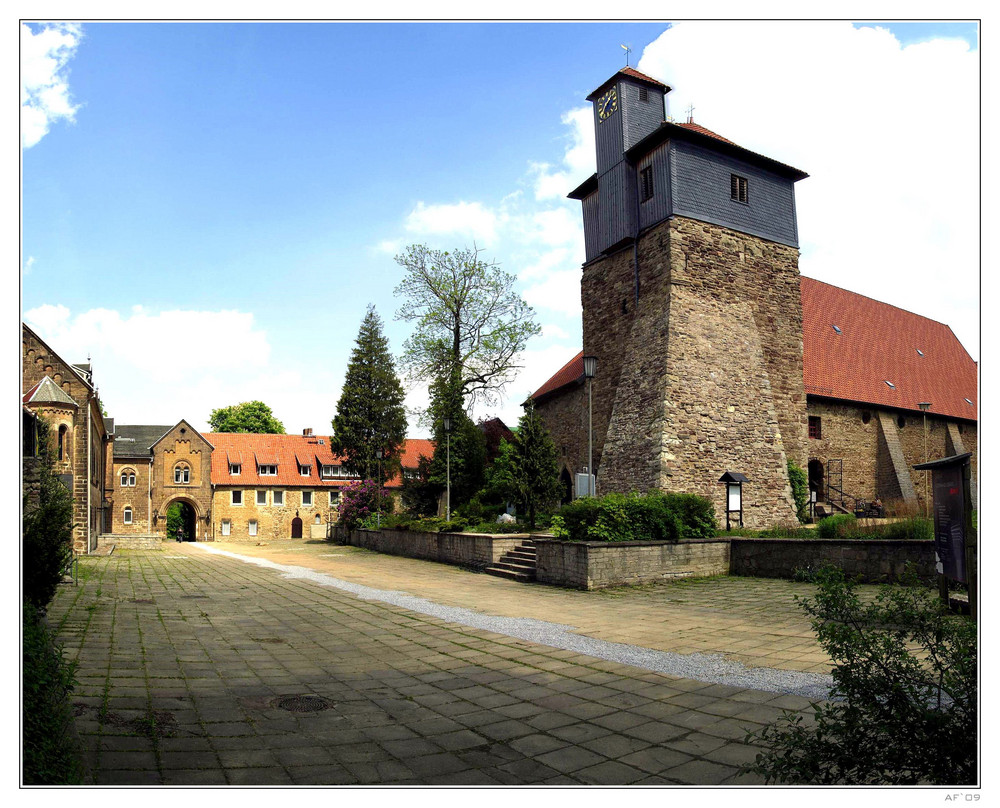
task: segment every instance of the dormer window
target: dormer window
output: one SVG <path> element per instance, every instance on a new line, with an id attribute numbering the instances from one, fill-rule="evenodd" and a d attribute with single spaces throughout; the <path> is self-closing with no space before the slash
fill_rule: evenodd
<path id="1" fill-rule="evenodd" d="M 923 351 L 919 349 L 916 349 L 916 351 L 920 357 L 923 357 L 925 355 Z"/>
<path id="2" fill-rule="evenodd" d="M 964 398 L 965 401 L 968 405 L 973 406 L 973 402 L 969 399 L 968 398 Z"/>
<path id="3" fill-rule="evenodd" d="M 340 467 L 338 466 L 323 464 L 321 467 L 321 474 L 322 478 L 327 479 L 335 477 L 339 471 Z"/>
<path id="4" fill-rule="evenodd" d="M 261 476 L 276 476 L 277 472 L 277 466 L 268 464 L 266 465 L 258 465 L 258 474 Z"/>
<path id="5" fill-rule="evenodd" d="M 232 475 L 237 476 L 241 474 L 241 464 L 231 463 L 229 465 L 229 473 Z"/>
<path id="6" fill-rule="evenodd" d="M 311 465 L 303 465 L 299 464 L 299 472 L 301 476 L 306 477 L 311 476 Z"/>
<path id="7" fill-rule="evenodd" d="M 835 325 L 831 325 L 836 334 L 840 335 L 841 333 L 842 335 L 842 330 L 839 326 Z"/>
<path id="8" fill-rule="evenodd" d="M 896 389 L 895 385 L 891 382 L 887 380 L 885 380 L 885 384 L 891 389 L 895 390 Z"/>

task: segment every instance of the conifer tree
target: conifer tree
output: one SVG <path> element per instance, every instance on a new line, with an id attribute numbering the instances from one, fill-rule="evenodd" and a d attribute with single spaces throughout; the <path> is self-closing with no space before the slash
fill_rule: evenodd
<path id="1" fill-rule="evenodd" d="M 511 475 L 513 486 L 518 498 L 526 508 L 530 527 L 534 528 L 538 509 L 558 499 L 560 493 L 558 459 L 556 448 L 534 406 L 533 400 L 529 398 L 524 413 L 519 420 L 511 461 Z"/>
<path id="2" fill-rule="evenodd" d="M 486 459 L 486 441 L 482 431 L 469 416 L 466 410 L 457 369 L 451 375 L 437 378 L 430 386 L 431 401 L 427 413 L 432 426 L 435 452 L 430 468 L 429 481 L 444 490 L 448 474 L 448 449 L 449 437 L 444 428 L 444 420 L 447 416 L 451 421 L 450 444 L 451 509 L 471 498 L 483 484 Z"/>
<path id="3" fill-rule="evenodd" d="M 403 389 L 396 372 L 388 341 L 383 332 L 383 324 L 373 305 L 369 305 L 366 315 L 361 325 L 346 373 L 343 389 L 332 424 L 333 428 L 331 449 L 344 458 L 348 470 L 373 480 L 381 466 L 380 486 L 399 466 L 399 459 L 404 446 L 407 426 Z M 380 449 L 385 453 L 380 463 L 377 453 Z"/>

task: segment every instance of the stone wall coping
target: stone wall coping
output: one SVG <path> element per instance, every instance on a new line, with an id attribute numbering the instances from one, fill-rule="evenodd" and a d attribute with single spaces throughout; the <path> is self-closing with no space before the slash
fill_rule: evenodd
<path id="1" fill-rule="evenodd" d="M 681 539 L 677 541 L 657 540 L 613 541 L 578 541 L 566 539 L 559 539 L 549 536 L 536 536 L 532 539 L 537 543 L 553 543 L 577 546 L 595 547 L 599 548 L 606 547 L 676 546 L 682 545 L 730 542 L 729 538 L 724 537 L 710 538 L 699 538 Z"/>
<path id="2" fill-rule="evenodd" d="M 870 546 L 900 546 L 933 544 L 934 539 L 890 539 L 810 538 L 780 537 L 753 537 L 733 536 L 725 541 L 740 541 L 762 543 L 800 543 L 804 545 L 814 546 L 826 544 Z"/>
<path id="3" fill-rule="evenodd" d="M 400 533 L 414 533 L 424 535 L 433 536 L 484 537 L 492 539 L 519 539 L 523 540 L 532 538 L 532 534 L 528 533 L 510 533 L 498 534 L 467 532 L 421 531 L 406 529 L 387 528 L 381 529 L 372 529 L 354 528 L 360 532 L 393 534 Z"/>

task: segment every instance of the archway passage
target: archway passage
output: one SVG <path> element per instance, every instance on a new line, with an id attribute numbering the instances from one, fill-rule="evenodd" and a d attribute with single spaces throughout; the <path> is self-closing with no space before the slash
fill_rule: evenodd
<path id="1" fill-rule="evenodd" d="M 179 501 L 171 504 L 167 512 L 167 532 L 168 538 L 183 541 L 196 541 L 196 515 L 193 507 L 185 501 Z"/>
<path id="2" fill-rule="evenodd" d="M 569 471 L 564 467 L 560 476 L 561 502 L 564 505 L 572 501 L 572 481 Z"/>
<path id="3" fill-rule="evenodd" d="M 291 538 L 302 538 L 302 520 L 297 516 L 292 520 L 291 527 Z"/>
<path id="4" fill-rule="evenodd" d="M 816 502 L 825 502 L 824 475 L 824 468 L 823 464 L 820 460 L 814 459 L 809 461 L 808 466 L 808 486 L 810 491 L 816 491 Z"/>

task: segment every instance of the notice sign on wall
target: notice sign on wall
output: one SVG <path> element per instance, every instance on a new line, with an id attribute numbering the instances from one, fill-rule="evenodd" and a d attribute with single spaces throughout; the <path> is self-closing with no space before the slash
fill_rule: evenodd
<path id="1" fill-rule="evenodd" d="M 966 582 L 965 545 L 965 499 L 963 485 L 963 467 L 957 466 L 933 469 L 933 492 L 935 539 L 935 549 L 940 566 L 939 571 L 952 580 Z"/>

